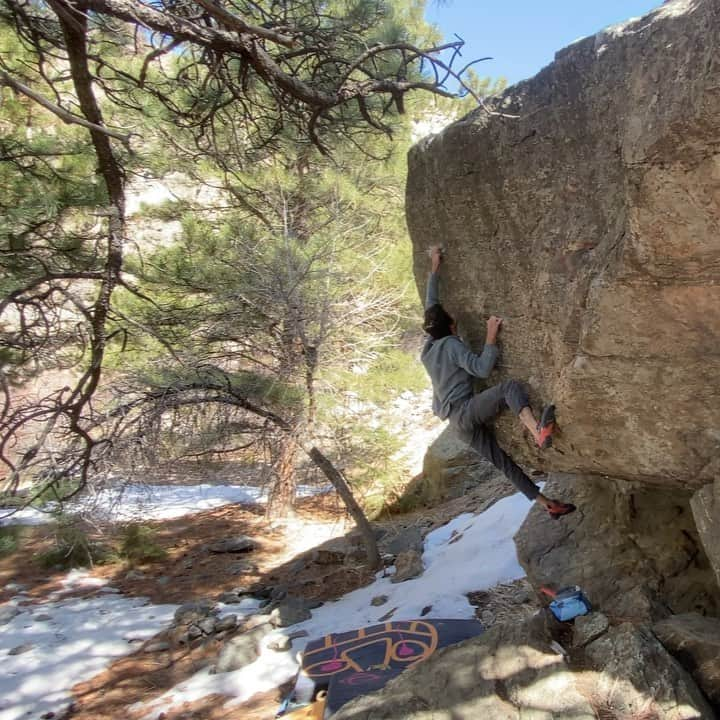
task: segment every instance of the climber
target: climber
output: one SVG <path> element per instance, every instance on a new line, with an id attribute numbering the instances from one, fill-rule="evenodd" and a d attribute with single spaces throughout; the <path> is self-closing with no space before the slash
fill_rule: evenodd
<path id="1" fill-rule="evenodd" d="M 442 260 L 442 249 L 434 246 L 431 250 L 431 272 L 428 284 L 423 328 L 429 335 L 422 350 L 421 359 L 432 381 L 433 391 L 433 412 L 442 419 L 448 419 L 462 440 L 504 473 L 521 493 L 544 507 L 551 517 L 556 519 L 575 510 L 574 505 L 547 498 L 515 462 L 500 448 L 492 431 L 487 425 L 502 409 L 509 407 L 529 431 L 538 447 L 545 449 L 551 445 L 555 424 L 554 405 L 546 407 L 538 423 L 529 405 L 528 396 L 520 383 L 509 379 L 478 394 L 473 393 L 473 378 L 488 378 L 495 364 L 498 353 L 496 342 L 502 323 L 500 318 L 492 315 L 487 321 L 487 338 L 481 355 L 472 353 L 458 336 L 454 319 L 445 311 L 439 300 L 439 271 Z"/>

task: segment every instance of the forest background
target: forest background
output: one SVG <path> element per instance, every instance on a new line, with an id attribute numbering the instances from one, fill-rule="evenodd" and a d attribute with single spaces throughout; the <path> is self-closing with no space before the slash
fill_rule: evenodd
<path id="1" fill-rule="evenodd" d="M 81 493 L 145 477 L 156 467 L 233 458 L 264 469 L 263 481 L 270 484 L 268 516 L 291 513 L 298 476 L 325 473 L 360 523 L 364 515 L 351 495 L 366 497 L 365 511 L 379 513 L 399 498 L 401 479 L 391 460 L 399 439 L 348 408 L 380 407 L 405 390 L 420 390 L 428 383 L 416 358 L 421 310 L 411 272 L 411 250 L 404 219 L 405 154 L 419 127 L 473 111 L 505 83 L 481 79 L 461 54 L 462 40 L 442 44 L 437 30 L 425 23 L 423 1 L 248 2 L 99 0 L 4 0 L 0 5 L 0 181 L 2 185 L 0 237 L 0 387 L 3 393 L 0 427 L 3 505 L 62 504 Z M 159 204 L 143 202 L 143 192 L 155 182 L 188 188 Z M 158 235 L 147 230 L 161 223 L 175 230 Z"/>

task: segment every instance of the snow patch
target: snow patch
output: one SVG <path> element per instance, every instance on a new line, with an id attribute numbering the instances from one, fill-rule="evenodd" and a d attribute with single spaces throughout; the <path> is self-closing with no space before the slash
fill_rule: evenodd
<path id="1" fill-rule="evenodd" d="M 132 709 L 148 711 L 147 718 L 155 717 L 156 712 L 215 693 L 230 695 L 229 706 L 243 702 L 256 693 L 270 689 L 294 677 L 299 667 L 298 656 L 309 641 L 328 634 L 346 631 L 378 623 L 393 607 L 392 621 L 419 618 L 471 619 L 475 617 L 475 608 L 468 603 L 467 593 L 524 577 L 524 572 L 517 560 L 513 537 L 524 520 L 531 506 L 523 495 L 517 494 L 500 500 L 480 515 L 464 514 L 428 535 L 425 540 L 423 559 L 425 571 L 421 577 L 393 585 L 390 576 L 380 571 L 373 583 L 313 610 L 311 619 L 286 629 L 279 629 L 266 637 L 259 659 L 240 670 L 214 675 L 205 670 L 184 681 L 153 702 L 139 705 Z M 294 640 L 291 652 L 276 652 L 266 646 L 276 638 L 305 630 L 308 637 Z M 370 605 L 372 598 L 379 595 L 389 596 L 387 602 L 378 607 Z"/>
<path id="2" fill-rule="evenodd" d="M 310 621 L 276 630 L 265 638 L 258 660 L 238 671 L 211 675 L 208 668 L 190 677 L 154 701 L 136 706 L 150 718 L 178 703 L 199 699 L 216 692 L 230 697 L 229 705 L 241 703 L 257 693 L 272 689 L 296 676 L 299 654 L 310 639 L 378 623 L 388 612 L 392 620 L 427 618 L 469 619 L 476 616 L 466 594 L 522 577 L 524 573 L 517 560 L 513 537 L 531 507 L 524 495 L 517 494 L 500 500 L 480 515 L 464 514 L 426 536 L 423 558 L 425 569 L 423 576 L 396 585 L 391 582 L 393 568 L 377 574 L 375 581 L 313 611 Z M 145 598 L 125 598 L 104 580 L 96 578 L 86 571 L 75 570 L 65 576 L 61 589 L 40 604 L 31 605 L 28 597 L 20 593 L 0 608 L 7 620 L 0 633 L 0 656 L 4 670 L 0 675 L 0 720 L 27 720 L 51 712 L 59 717 L 72 701 L 71 687 L 102 672 L 117 658 L 137 650 L 140 644 L 171 624 L 178 605 L 153 605 Z M 155 486 L 148 501 L 146 486 L 142 486 L 142 518 L 174 517 L 219 503 L 238 501 L 229 486 Z M 233 613 L 243 619 L 262 611 L 259 599 L 247 597 L 235 604 L 219 604 L 220 617 Z M 305 639 L 296 639 L 290 652 L 278 652 L 267 648 L 272 639 L 303 630 L 309 633 Z M 139 488 L 132 488 L 115 502 L 118 517 L 130 517 L 140 509 L 132 503 Z M 64 598 L 69 591 L 90 591 L 90 598 Z M 370 603 L 376 595 L 388 595 L 388 601 L 377 608 Z M 303 532 L 303 542 L 315 545 L 318 541 L 313 532 Z M 339 530 L 332 524 L 324 532 Z M 169 503 L 175 509 L 162 508 Z"/>
<path id="3" fill-rule="evenodd" d="M 91 515 L 95 520 L 119 522 L 172 519 L 233 503 L 262 504 L 267 501 L 267 489 L 255 486 L 237 485 L 219 485 L 203 484 L 186 486 L 129 484 L 124 487 L 102 490 L 94 494 L 81 497 L 78 501 L 67 504 L 65 508 L 67 512 Z M 27 508 L 13 513 L 13 508 L 0 508 L 0 525 L 35 525 L 52 522 L 53 518 L 48 511 L 52 505 L 42 510 Z M 331 491 L 331 486 L 317 486 L 299 485 L 297 491 L 298 497 L 305 497 Z"/>
<path id="4" fill-rule="evenodd" d="M 0 634 L 0 657 L 3 663 L 0 678 L 0 720 L 34 719 L 51 712 L 60 717 L 73 700 L 70 690 L 76 683 L 88 680 L 103 670 L 115 659 L 133 652 L 140 643 L 156 634 L 161 628 L 170 624 L 177 605 L 151 605 L 145 598 L 127 598 L 110 594 L 88 599 L 73 599 L 49 601 L 34 606 L 18 605 L 21 612 L 4 625 Z M 83 578 L 77 575 L 66 578 L 68 586 L 84 583 Z"/>

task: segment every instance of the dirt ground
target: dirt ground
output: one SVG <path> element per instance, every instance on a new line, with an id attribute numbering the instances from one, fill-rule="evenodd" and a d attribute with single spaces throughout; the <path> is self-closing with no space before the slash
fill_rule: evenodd
<path id="1" fill-rule="evenodd" d="M 221 593 L 235 588 L 285 584 L 290 581 L 293 553 L 287 537 L 297 533 L 299 537 L 322 525 L 342 536 L 347 520 L 334 495 L 320 495 L 298 501 L 296 516 L 285 526 L 270 527 L 261 508 L 256 506 L 229 505 L 172 520 L 144 523 L 155 528 L 158 542 L 168 553 L 163 561 L 137 565 L 124 563 L 96 566 L 92 571 L 93 576 L 106 579 L 126 596 L 148 597 L 152 602 L 178 604 L 204 599 L 216 599 Z M 93 679 L 74 686 L 75 704 L 68 717 L 84 720 L 127 720 L 137 717 L 127 707 L 157 697 L 216 658 L 221 645 L 217 640 L 210 639 L 158 653 L 137 652 L 120 659 Z M 0 602 L 6 602 L 15 592 L 7 587 L 12 583 L 24 585 L 30 599 L 42 600 L 51 592 L 60 590 L 65 572 L 48 570 L 32 559 L 52 545 L 52 539 L 44 528 L 26 528 L 20 551 L 0 560 Z M 247 720 L 273 717 L 284 694 L 280 692 L 258 694 L 245 704 L 231 708 L 223 707 L 228 698 L 209 697 L 196 704 L 163 715 L 164 720 Z M 257 542 L 257 548 L 247 556 L 230 553 L 210 553 L 207 544 L 238 535 L 248 535 Z M 93 594 L 96 589 L 91 589 L 75 595 Z M 348 587 L 339 587 L 338 595 L 347 592 Z M 241 573 L 237 567 L 252 566 Z"/>
<path id="2" fill-rule="evenodd" d="M 146 597 L 156 603 L 182 603 L 204 599 L 215 600 L 221 593 L 239 587 L 287 585 L 293 594 L 303 595 L 302 589 L 291 585 L 297 576 L 292 537 L 301 538 L 311 547 L 313 531 L 341 535 L 351 527 L 334 493 L 299 500 L 295 517 L 282 524 L 270 526 L 258 506 L 229 505 L 172 520 L 144 523 L 155 527 L 159 544 L 167 551 L 167 558 L 154 563 L 132 566 L 122 563 L 94 567 L 92 575 L 106 579 L 125 595 Z M 133 704 L 152 700 L 216 659 L 223 642 L 211 637 L 197 640 L 189 646 L 171 644 L 170 650 L 155 652 L 136 652 L 118 660 L 102 673 L 73 687 L 75 702 L 67 717 L 79 720 L 138 720 L 143 715 L 128 710 Z M 43 528 L 28 529 L 21 551 L 0 560 L 0 603 L 15 593 L 7 588 L 8 583 L 24 584 L 31 599 L 39 600 L 62 587 L 63 571 L 48 571 L 30 560 L 52 544 Z M 273 717 L 288 688 L 281 688 L 276 691 L 257 694 L 246 703 L 229 707 L 229 698 L 215 696 L 154 715 L 159 720 L 262 720 Z M 381 521 L 387 528 L 417 525 L 427 532 L 463 512 L 483 510 L 496 499 L 473 494 L 439 507 Z M 339 572 L 340 581 L 329 587 L 318 578 L 323 600 L 335 598 L 370 581 L 373 576 L 362 572 Z M 245 534 L 257 541 L 257 548 L 247 556 L 209 553 L 208 543 Z M 508 609 L 505 595 L 517 587 L 509 587 L 494 601 L 486 592 L 476 604 L 478 617 L 489 608 L 502 616 Z M 308 572 L 328 573 L 328 567 L 311 564 L 302 573 L 304 587 L 312 587 Z M 534 605 L 528 601 L 522 612 L 528 612 Z"/>

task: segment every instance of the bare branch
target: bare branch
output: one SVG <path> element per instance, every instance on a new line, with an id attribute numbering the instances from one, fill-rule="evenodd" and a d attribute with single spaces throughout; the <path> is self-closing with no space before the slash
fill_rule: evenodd
<path id="1" fill-rule="evenodd" d="M 90 122 L 84 118 L 76 115 L 53 103 L 19 81 L 13 78 L 6 71 L 0 71 L 0 82 L 12 88 L 18 92 L 30 98 L 54 114 L 67 124 L 76 124 L 81 126 L 104 134 L 120 141 L 125 145 L 129 147 L 131 134 L 125 135 L 101 125 Z"/>
<path id="2" fill-rule="evenodd" d="M 170 52 L 181 44 L 180 40 L 175 39 L 166 46 L 157 48 L 151 52 L 147 54 L 143 62 L 139 77 L 139 85 L 141 88 L 145 86 L 145 82 L 147 73 L 150 63 L 157 59 L 157 58 Z"/>
<path id="3" fill-rule="evenodd" d="M 241 33 L 252 35 L 275 43 L 289 47 L 293 47 L 297 42 L 294 38 L 263 27 L 253 26 L 247 23 L 239 17 L 227 11 L 210 0 L 196 0 L 198 4 L 205 8 L 210 14 L 226 26 Z"/>

